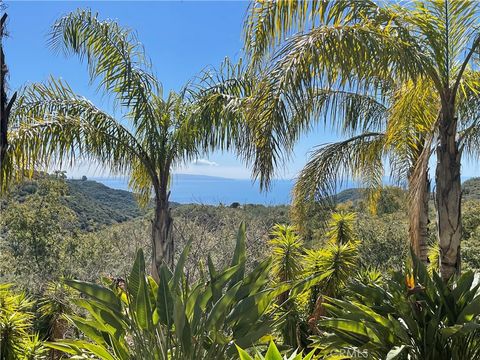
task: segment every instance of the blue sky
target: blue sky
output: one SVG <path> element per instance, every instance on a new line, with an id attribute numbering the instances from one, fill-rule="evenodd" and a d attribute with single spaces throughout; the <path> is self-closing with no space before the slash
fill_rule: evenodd
<path id="1" fill-rule="evenodd" d="M 13 1 L 7 2 L 9 18 L 8 29 L 10 35 L 5 44 L 8 64 L 10 68 L 10 88 L 15 89 L 27 83 L 45 81 L 51 76 L 62 78 L 68 82 L 76 92 L 92 100 L 96 104 L 113 113 L 108 100 L 95 92 L 95 87 L 89 85 L 87 69 L 74 57 L 66 57 L 54 53 L 47 45 L 49 29 L 57 18 L 77 8 L 89 8 L 99 13 L 100 17 L 114 19 L 123 25 L 136 30 L 153 64 L 158 77 L 163 84 L 165 93 L 171 89 L 178 90 L 189 80 L 207 66 L 218 66 L 226 56 L 237 60 L 242 55 L 242 26 L 248 6 L 247 1 L 219 1 L 133 2 L 129 1 L 115 2 L 34 2 Z M 235 158 L 235 154 L 215 152 L 193 164 L 176 171 L 180 172 L 237 178 L 249 178 L 250 170 Z M 295 155 L 286 168 L 279 173 L 279 177 L 290 178 L 294 176 L 306 161 L 308 151 L 313 145 L 330 141 L 335 138 L 320 131 L 316 131 L 300 142 L 295 151 Z M 90 176 L 96 175 L 106 176 L 106 171 L 84 164 L 78 168 L 69 170 L 69 175 L 76 176 L 84 173 Z"/>
<path id="2" fill-rule="evenodd" d="M 79 2 L 69 1 L 47 2 L 7 1 L 9 18 L 8 29 L 10 36 L 5 43 L 7 62 L 10 68 L 10 88 L 15 89 L 27 83 L 45 81 L 51 76 L 66 80 L 76 92 L 90 99 L 99 106 L 109 111 L 114 112 L 109 101 L 95 92 L 95 88 L 89 85 L 87 69 L 74 57 L 66 58 L 51 51 L 47 44 L 50 27 L 58 17 L 78 8 L 89 8 L 99 13 L 100 17 L 114 19 L 123 25 L 136 30 L 147 51 L 147 55 L 151 58 L 156 72 L 164 87 L 164 92 L 178 89 L 207 66 L 218 66 L 226 56 L 237 59 L 242 55 L 242 26 L 248 5 L 247 1 L 177 1 L 137 2 L 129 1 Z M 237 178 L 249 178 L 250 170 L 237 160 L 234 154 L 215 152 L 193 164 L 177 170 L 177 172 Z M 316 145 L 337 140 L 336 136 L 330 132 L 316 129 L 298 143 L 293 158 L 279 174 L 280 178 L 293 178 L 306 162 L 309 150 Z M 69 170 L 70 176 L 80 176 L 84 174 L 91 176 L 104 176 L 108 174 L 100 169 L 83 164 L 78 168 Z M 464 165 L 463 176 L 474 176 L 479 168 L 469 163 Z"/>

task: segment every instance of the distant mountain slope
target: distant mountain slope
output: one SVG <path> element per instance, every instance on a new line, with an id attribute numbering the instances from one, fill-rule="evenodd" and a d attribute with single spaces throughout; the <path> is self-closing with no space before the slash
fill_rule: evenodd
<path id="1" fill-rule="evenodd" d="M 364 193 L 364 189 L 358 188 L 351 188 L 342 191 L 335 195 L 335 201 L 338 203 L 342 203 L 350 201 L 355 202 L 355 201 L 363 199 Z"/>
<path id="2" fill-rule="evenodd" d="M 139 207 L 133 194 L 128 191 L 111 188 L 99 182 L 92 180 L 70 180 L 66 180 L 69 189 L 68 194 L 65 198 L 67 205 L 77 214 L 82 229 L 88 231 L 96 230 L 101 227 L 117 223 L 121 223 L 144 215 L 146 211 Z M 480 200 L 480 178 L 473 178 L 463 182 L 463 198 L 466 200 Z M 363 189 L 359 188 L 352 188 L 338 192 L 336 196 L 336 203 L 352 202 L 356 203 L 363 200 Z M 14 192 L 13 197 L 20 201 L 24 197 L 35 192 L 37 188 L 36 180 L 31 181 L 27 181 L 18 187 Z M 392 187 L 389 193 L 393 194 L 392 200 L 385 196 L 384 202 L 387 208 L 391 207 L 391 202 L 398 202 L 397 199 L 403 191 L 399 189 L 394 191 Z M 182 207 L 185 206 L 176 203 L 172 203 L 173 207 Z M 199 180 L 200 182 L 212 179 L 205 177 Z M 226 182 L 236 182 L 233 180 L 229 179 L 225 179 Z M 393 208 L 398 208 L 396 204 Z M 213 180 L 218 181 L 218 179 L 214 178 Z M 193 178 L 191 182 L 194 183 Z"/>
<path id="3" fill-rule="evenodd" d="M 463 199 L 468 200 L 480 200 L 480 177 L 475 177 L 477 178 L 472 178 L 465 181 L 462 185 L 463 191 L 462 193 Z"/>
<path id="4" fill-rule="evenodd" d="M 88 230 L 96 229 L 99 225 L 108 225 L 123 222 L 143 215 L 145 213 L 139 207 L 132 193 L 127 191 L 112 189 L 98 182 L 89 180 L 66 180 L 69 188 L 69 193 L 66 199 L 68 206 L 77 213 L 83 229 Z"/>
<path id="5" fill-rule="evenodd" d="M 480 177 L 471 178 L 462 182 L 463 198 L 465 200 L 480 200 Z M 363 189 L 359 188 L 349 188 L 351 189 L 344 190 L 340 192 L 336 195 L 336 199 L 337 203 L 341 203 L 349 201 L 354 201 L 361 200 L 363 196 Z"/>

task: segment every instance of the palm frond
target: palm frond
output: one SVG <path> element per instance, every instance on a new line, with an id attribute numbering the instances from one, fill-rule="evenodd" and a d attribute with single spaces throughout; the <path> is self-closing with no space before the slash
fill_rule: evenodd
<path id="1" fill-rule="evenodd" d="M 432 132 L 440 111 L 440 98 L 436 95 L 434 84 L 430 81 L 423 79 L 419 79 L 416 81 L 407 81 L 401 84 L 394 92 L 392 98 L 392 103 L 389 109 L 388 119 L 389 119 L 386 131 L 386 147 L 392 152 L 391 171 L 391 176 L 399 182 L 403 180 L 407 180 L 412 174 L 414 166 L 421 155 L 426 144 L 426 139 Z"/>
<path id="2" fill-rule="evenodd" d="M 50 41 L 53 48 L 66 54 L 74 54 L 79 56 L 81 60 L 87 60 L 91 81 L 99 79 L 99 89 L 103 88 L 105 93 L 113 93 L 117 102 L 127 108 L 131 117 L 135 122 L 144 117 L 152 118 L 153 110 L 151 106 L 151 99 L 153 94 L 160 95 L 160 84 L 152 73 L 150 64 L 145 55 L 143 47 L 134 32 L 119 25 L 114 21 L 108 20 L 102 21 L 98 19 L 98 15 L 93 13 L 89 10 L 76 10 L 59 19 L 53 26 Z"/>
<path id="3" fill-rule="evenodd" d="M 412 32 L 417 38 L 419 42 L 425 44 L 425 49 L 431 59 L 435 62 L 438 76 L 441 80 L 442 84 L 450 84 L 454 81 L 461 69 L 465 56 L 464 51 L 468 46 L 476 37 L 476 15 L 479 9 L 478 2 L 467 0 L 461 0 L 457 1 L 441 1 L 417 2 L 412 10 L 408 14 L 407 21 L 414 26 Z"/>
<path id="4" fill-rule="evenodd" d="M 240 64 L 233 64 L 227 60 L 219 70 L 205 71 L 195 90 L 195 96 L 203 121 L 207 126 L 204 136 L 207 147 L 212 145 L 225 149 L 234 148 L 242 159 L 253 168 L 253 177 L 259 179 L 261 187 L 268 188 L 271 179 L 278 168 L 285 163 L 291 154 L 294 144 L 304 132 L 309 131 L 315 123 L 323 119 L 325 123 L 333 118 L 342 120 L 333 125 L 339 132 L 351 134 L 361 131 L 368 131 L 382 130 L 387 112 L 386 105 L 379 99 L 372 95 L 364 95 L 351 90 L 328 88 L 314 88 L 305 90 L 301 99 L 285 94 L 277 98 L 267 75 L 265 78 Z"/>
<path id="5" fill-rule="evenodd" d="M 195 102 L 197 125 L 204 139 L 203 146 L 205 150 L 213 148 L 224 150 L 233 148 L 238 150 L 245 158 L 249 156 L 248 151 L 248 145 L 251 140 L 251 131 L 245 122 L 249 99 L 252 95 L 256 85 L 259 80 L 257 75 L 244 66 L 241 59 L 237 64 L 227 58 L 218 68 L 204 69 L 191 85 L 189 90 Z"/>
<path id="6" fill-rule="evenodd" d="M 382 7 L 377 2 L 368 0 L 306 1 L 285 1 L 281 0 L 267 1 L 258 0 L 251 3 L 244 26 L 245 31 L 244 38 L 246 52 L 250 55 L 251 59 L 254 64 L 258 63 L 278 46 L 284 40 L 289 36 L 296 33 L 302 33 L 320 24 L 336 25 L 340 22 L 348 24 L 354 24 L 364 19 L 375 19 L 376 23 L 381 24 L 394 23 L 397 28 L 401 28 L 402 24 L 399 8 L 395 13 L 390 7 Z"/>
<path id="7" fill-rule="evenodd" d="M 375 189 L 382 186 L 384 168 L 382 163 L 384 139 L 384 133 L 365 133 L 346 140 L 321 146 L 313 152 L 308 162 L 299 175 L 293 191 L 294 203 L 298 203 L 314 201 L 327 202 L 332 200 L 332 195 L 336 193 L 338 187 L 342 185 L 345 180 L 352 179 L 361 180 L 367 188 Z"/>
<path id="8" fill-rule="evenodd" d="M 76 158 L 83 158 L 96 160 L 108 166 L 114 172 L 122 172 L 130 168 L 130 161 L 135 157 L 143 160 L 145 166 L 152 167 L 149 158 L 135 138 L 129 131 L 113 118 L 93 105 L 90 101 L 75 94 L 71 88 L 64 82 L 52 79 L 46 84 L 34 84 L 24 92 L 17 106 L 12 111 L 12 115 L 16 119 L 15 125 L 10 132 L 10 143 L 9 152 L 25 169 L 30 169 L 37 165 L 47 166 L 53 161 L 72 163 Z"/>

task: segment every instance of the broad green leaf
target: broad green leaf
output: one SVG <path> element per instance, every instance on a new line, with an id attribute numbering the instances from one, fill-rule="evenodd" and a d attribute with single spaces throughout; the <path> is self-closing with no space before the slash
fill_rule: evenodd
<path id="1" fill-rule="evenodd" d="M 213 306 L 207 318 L 206 325 L 206 329 L 211 330 L 220 330 L 221 325 L 227 316 L 230 311 L 230 307 L 235 300 L 235 295 L 239 288 L 242 283 L 238 283 L 228 290 Z"/>
<path id="2" fill-rule="evenodd" d="M 135 298 L 135 315 L 138 322 L 139 327 L 144 330 L 151 329 L 152 325 L 152 310 L 146 282 L 145 277 L 140 277 L 139 281 L 139 285 L 138 292 Z"/>
<path id="3" fill-rule="evenodd" d="M 237 272 L 230 281 L 229 288 L 230 288 L 243 279 L 245 272 L 246 250 L 246 227 L 245 222 L 242 222 L 240 226 L 237 234 L 237 238 L 236 245 L 233 257 L 231 263 L 230 267 L 233 267 L 239 265 L 239 268 Z"/>
<path id="4" fill-rule="evenodd" d="M 191 237 L 185 246 L 176 264 L 173 277 L 171 281 L 172 283 L 172 287 L 176 292 L 180 293 L 181 281 L 184 273 L 184 269 L 185 263 L 189 254 L 191 245 L 193 241 L 193 237 L 192 239 Z"/>
<path id="5" fill-rule="evenodd" d="M 456 320 L 456 324 L 460 324 L 471 321 L 476 317 L 480 315 L 480 296 L 478 296 L 474 299 L 467 305 L 465 307 Z"/>
<path id="6" fill-rule="evenodd" d="M 282 358 L 281 354 L 273 342 L 271 342 L 268 348 L 267 352 L 265 356 L 265 360 L 282 360 Z"/>
<path id="7" fill-rule="evenodd" d="M 145 263 L 143 251 L 142 249 L 139 249 L 136 254 L 136 258 L 127 282 L 127 287 L 129 294 L 133 297 L 137 296 L 139 292 L 140 282 L 141 279 L 145 279 L 146 274 L 145 271 Z"/>
<path id="8" fill-rule="evenodd" d="M 92 283 L 75 280 L 64 280 L 65 284 L 103 303 L 117 311 L 121 311 L 121 303 L 120 301 L 113 291 L 108 288 Z"/>

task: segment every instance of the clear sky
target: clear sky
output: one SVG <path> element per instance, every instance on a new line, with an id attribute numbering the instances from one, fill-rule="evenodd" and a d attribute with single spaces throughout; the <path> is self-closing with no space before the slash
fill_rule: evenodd
<path id="1" fill-rule="evenodd" d="M 15 89 L 30 82 L 39 82 L 47 80 L 51 76 L 66 80 L 76 92 L 90 99 L 97 105 L 113 113 L 114 111 L 108 101 L 95 92 L 95 88 L 89 85 L 87 69 L 74 57 L 66 58 L 51 51 L 47 45 L 49 29 L 57 18 L 77 8 L 89 8 L 99 13 L 100 18 L 116 19 L 120 24 L 136 30 L 146 49 L 147 55 L 151 58 L 156 72 L 164 87 L 164 92 L 180 89 L 185 83 L 207 66 L 218 66 L 226 56 L 237 60 L 242 55 L 242 27 L 248 5 L 248 1 L 152 1 L 148 2 L 134 1 L 113 1 L 93 2 L 57 1 L 47 2 L 7 1 L 9 20 L 8 25 L 9 37 L 5 42 L 7 62 L 10 69 L 10 88 Z M 178 172 L 237 178 L 249 178 L 250 170 L 237 160 L 234 154 L 216 152 L 197 162 L 177 171 Z M 335 135 L 317 128 L 307 136 L 303 137 L 296 148 L 295 155 L 285 169 L 278 176 L 284 178 L 293 178 L 306 162 L 308 152 L 313 146 L 337 140 Z M 84 165 L 68 172 L 71 176 L 88 175 L 107 175 L 96 169 Z M 463 176 L 474 176 L 479 168 L 471 164 L 464 164 Z"/>

